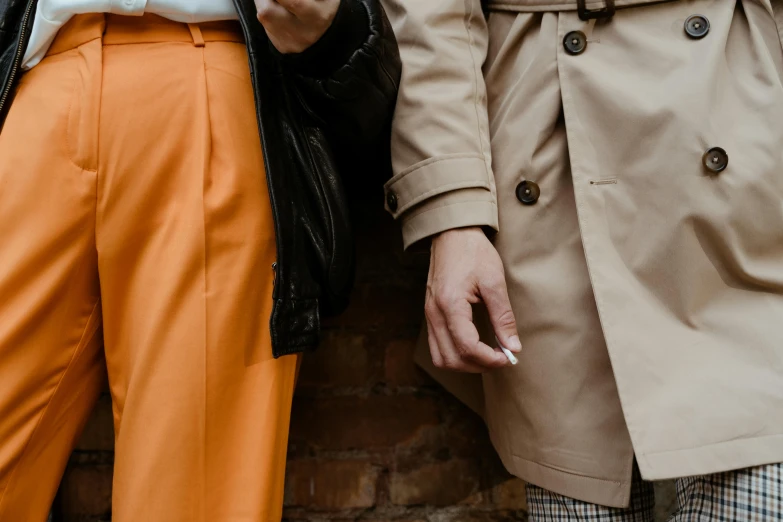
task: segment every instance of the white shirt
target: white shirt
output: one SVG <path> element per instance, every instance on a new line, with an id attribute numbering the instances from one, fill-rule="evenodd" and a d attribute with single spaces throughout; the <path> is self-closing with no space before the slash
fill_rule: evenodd
<path id="1" fill-rule="evenodd" d="M 133 16 L 142 16 L 145 12 L 156 14 L 178 22 L 189 23 L 197 23 L 220 20 L 239 19 L 232 0 L 39 0 L 28 47 L 23 62 L 23 68 L 28 69 L 39 63 L 46 53 L 60 28 L 74 15 L 79 14 L 102 12 Z"/>

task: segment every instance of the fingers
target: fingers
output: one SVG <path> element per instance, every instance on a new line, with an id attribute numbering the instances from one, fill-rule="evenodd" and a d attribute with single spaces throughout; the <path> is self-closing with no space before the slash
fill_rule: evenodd
<path id="1" fill-rule="evenodd" d="M 272 4 L 268 8 L 274 13 L 281 9 L 288 13 L 292 18 L 306 23 L 306 26 L 299 26 L 300 30 L 307 30 L 309 25 L 314 23 L 319 24 L 328 23 L 331 19 L 334 13 L 332 8 L 326 3 L 334 0 L 256 0 L 256 3 L 259 8 L 259 14 L 261 5 Z"/>
<path id="2" fill-rule="evenodd" d="M 520 352 L 522 348 L 518 335 L 516 321 L 511 306 L 502 266 L 492 270 L 490 274 L 481 279 L 479 283 L 479 291 L 482 299 L 486 306 L 490 320 L 498 340 L 503 346 L 513 352 Z"/>
<path id="3" fill-rule="evenodd" d="M 465 372 L 478 373 L 508 365 L 508 360 L 501 352 L 496 351 L 480 341 L 478 332 L 472 322 L 470 304 L 466 299 L 461 305 L 459 300 L 449 301 L 433 298 L 429 294 L 425 307 L 428 329 L 428 336 L 433 363 L 436 367 Z"/>
<path id="4" fill-rule="evenodd" d="M 279 26 L 282 24 L 291 24 L 295 18 L 293 14 L 275 0 L 256 0 L 257 12 L 258 19 L 264 24 L 267 24 Z"/>
<path id="5" fill-rule="evenodd" d="M 439 350 L 439 346 L 435 335 L 434 328 L 428 319 L 426 319 L 428 340 L 428 345 L 432 361 L 435 367 L 442 368 L 444 367 L 444 362 Z"/>
<path id="6" fill-rule="evenodd" d="M 500 368 L 506 366 L 509 361 L 501 351 L 497 351 L 480 341 L 479 333 L 473 321 L 471 305 L 467 300 L 451 302 L 446 309 L 442 311 L 448 327 L 453 346 L 461 360 L 469 364 L 477 365 L 486 369 Z"/>
<path id="7" fill-rule="evenodd" d="M 331 25 L 340 4 L 340 0 L 255 0 L 258 13 L 258 19 L 262 23 L 271 42 L 279 52 L 284 54 L 301 53 L 319 40 Z"/>
<path id="8" fill-rule="evenodd" d="M 486 369 L 470 361 L 469 359 L 463 358 L 453 341 L 451 333 L 448 328 L 446 320 L 433 301 L 429 300 L 425 306 L 428 330 L 428 338 L 430 345 L 430 349 L 434 365 L 439 368 L 471 373 L 480 373 L 487 370 Z"/>
<path id="9" fill-rule="evenodd" d="M 318 15 L 320 12 L 316 1 L 310 0 L 276 0 L 278 4 L 284 8 L 289 12 L 298 18 L 307 18 Z"/>

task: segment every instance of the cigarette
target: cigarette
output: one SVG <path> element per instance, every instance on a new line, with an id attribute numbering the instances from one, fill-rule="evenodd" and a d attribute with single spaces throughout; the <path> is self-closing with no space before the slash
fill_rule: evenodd
<path id="1" fill-rule="evenodd" d="M 503 346 L 497 338 L 496 339 L 497 343 L 499 347 L 512 365 L 516 365 L 518 362 L 518 360 L 512 352 Z"/>

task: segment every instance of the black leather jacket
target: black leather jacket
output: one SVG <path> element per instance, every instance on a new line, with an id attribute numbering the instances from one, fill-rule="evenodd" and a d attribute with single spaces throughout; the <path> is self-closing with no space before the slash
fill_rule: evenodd
<path id="1" fill-rule="evenodd" d="M 317 346 L 321 313 L 328 315 L 340 312 L 346 306 L 354 275 L 354 247 L 341 174 L 347 171 L 336 158 L 347 157 L 346 150 L 373 149 L 387 134 L 401 73 L 400 59 L 394 35 L 378 0 L 343 0 L 331 27 L 316 45 L 297 55 L 280 55 L 271 45 L 257 17 L 254 0 L 234 0 L 246 39 L 255 94 L 257 115 L 276 230 L 277 262 L 270 268 L 275 274 L 274 304 L 270 325 L 275 358 Z M 0 129 L 12 102 L 15 87 L 20 75 L 20 63 L 28 43 L 37 0 L 0 0 Z"/>

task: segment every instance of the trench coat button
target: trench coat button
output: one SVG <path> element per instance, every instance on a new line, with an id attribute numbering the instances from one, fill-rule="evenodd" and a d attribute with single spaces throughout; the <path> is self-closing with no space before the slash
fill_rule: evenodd
<path id="1" fill-rule="evenodd" d="M 729 160 L 728 156 L 725 150 L 719 147 L 713 147 L 706 151 L 703 157 L 703 163 L 706 169 L 713 173 L 718 173 L 722 171 L 727 167 Z"/>
<path id="2" fill-rule="evenodd" d="M 587 48 L 587 42 L 586 35 L 580 31 L 571 31 L 565 35 L 563 42 L 565 50 L 568 54 L 575 55 L 581 54 Z"/>
<path id="3" fill-rule="evenodd" d="M 526 205 L 533 205 L 538 201 L 540 194 L 540 187 L 534 182 L 526 180 L 520 182 L 516 188 L 516 196 L 520 202 Z"/>
<path id="4" fill-rule="evenodd" d="M 707 35 L 711 26 L 708 19 L 701 15 L 692 15 L 685 20 L 684 29 L 688 36 L 694 39 L 700 39 Z"/>
<path id="5" fill-rule="evenodd" d="M 397 211 L 398 205 L 398 200 L 397 196 L 393 191 L 392 193 L 391 191 L 387 193 L 386 200 L 389 209 L 393 212 Z"/>

